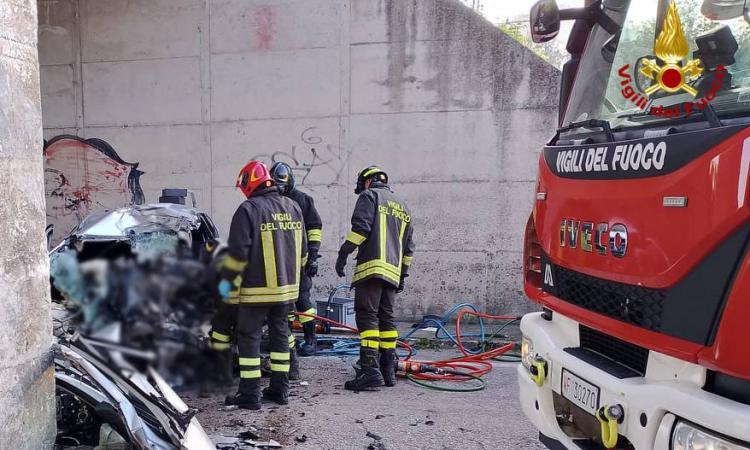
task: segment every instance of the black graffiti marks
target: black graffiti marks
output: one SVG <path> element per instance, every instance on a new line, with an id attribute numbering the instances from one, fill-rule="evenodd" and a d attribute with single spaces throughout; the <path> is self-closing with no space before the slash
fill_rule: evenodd
<path id="1" fill-rule="evenodd" d="M 315 181 L 326 183 L 330 186 L 338 183 L 351 154 L 337 145 L 326 143 L 324 138 L 320 136 L 317 127 L 313 126 L 304 129 L 299 136 L 300 143 L 294 144 L 288 150 L 278 151 L 271 153 L 255 155 L 252 159 L 262 161 L 270 165 L 279 162 L 283 162 L 289 165 L 295 173 L 299 185 L 305 185 L 310 179 L 311 175 L 315 172 Z"/>

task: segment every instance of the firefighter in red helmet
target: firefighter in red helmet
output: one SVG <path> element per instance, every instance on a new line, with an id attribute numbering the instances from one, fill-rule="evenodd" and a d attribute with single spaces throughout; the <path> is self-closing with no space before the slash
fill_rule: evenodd
<path id="1" fill-rule="evenodd" d="M 375 166 L 370 166 L 359 172 L 355 194 L 359 195 L 351 220 L 352 227 L 340 249 L 336 265 L 337 274 L 343 277 L 348 255 L 358 249 L 351 285 L 355 288 L 355 317 L 361 340 L 360 355 L 360 366 L 355 379 L 345 382 L 345 389 L 357 391 L 383 386 L 393 386 L 396 382 L 395 372 L 397 331 L 393 314 L 395 295 L 403 290 L 405 278 L 414 253 L 413 229 L 410 211 L 402 200 L 394 194 L 388 185 L 388 176 L 383 170 Z"/>
<path id="2" fill-rule="evenodd" d="M 260 393 L 261 370 L 260 349 L 261 331 L 264 321 L 268 323 L 271 367 L 271 378 L 269 387 L 263 391 L 263 398 L 282 404 L 288 404 L 288 388 L 289 356 L 287 317 L 290 305 L 298 296 L 301 270 L 306 263 L 307 249 L 305 229 L 301 210 L 294 201 L 280 195 L 265 164 L 251 160 L 240 172 L 236 184 L 247 198 L 238 208 L 232 219 L 228 241 L 228 254 L 222 263 L 219 291 L 223 297 L 237 302 L 237 314 L 235 332 L 239 352 L 240 384 L 237 394 L 226 398 L 226 404 L 254 410 L 260 409 Z"/>

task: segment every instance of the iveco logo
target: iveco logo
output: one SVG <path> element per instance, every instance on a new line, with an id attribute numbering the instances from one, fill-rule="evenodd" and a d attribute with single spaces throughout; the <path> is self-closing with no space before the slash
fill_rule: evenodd
<path id="1" fill-rule="evenodd" d="M 628 239 L 628 234 L 627 229 L 624 224 L 618 223 L 612 224 L 611 226 L 607 223 L 600 223 L 595 226 L 594 222 L 588 222 L 567 218 L 562 218 L 560 226 L 560 246 L 574 249 L 579 247 L 586 252 L 596 252 L 603 256 L 607 255 L 608 250 L 614 256 L 620 258 L 624 257 L 627 249 Z"/>

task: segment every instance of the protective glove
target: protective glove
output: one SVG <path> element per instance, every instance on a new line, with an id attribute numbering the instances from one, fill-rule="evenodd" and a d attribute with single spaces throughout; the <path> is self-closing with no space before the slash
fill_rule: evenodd
<path id="1" fill-rule="evenodd" d="M 407 273 L 402 273 L 399 284 L 398 288 L 396 289 L 396 293 L 399 293 L 403 291 L 404 290 L 404 286 L 405 278 L 409 276 Z"/>
<path id="2" fill-rule="evenodd" d="M 345 274 L 344 269 L 346 265 L 348 254 L 340 252 L 337 259 L 335 267 L 336 271 L 339 277 L 345 277 Z"/>
<path id="3" fill-rule="evenodd" d="M 218 286 L 218 291 L 222 298 L 223 299 L 225 299 L 229 298 L 231 292 L 233 287 L 231 282 L 225 279 L 222 279 Z"/>
<path id="4" fill-rule="evenodd" d="M 307 263 L 305 267 L 305 271 L 308 277 L 312 277 L 311 278 L 316 276 L 318 272 L 318 267 L 317 258 L 309 258 Z"/>

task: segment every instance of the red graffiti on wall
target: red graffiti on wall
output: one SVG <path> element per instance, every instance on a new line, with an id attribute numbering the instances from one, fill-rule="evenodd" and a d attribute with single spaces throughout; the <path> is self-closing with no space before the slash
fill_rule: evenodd
<path id="1" fill-rule="evenodd" d="M 255 9 L 253 13 L 253 21 L 255 36 L 257 43 L 257 48 L 260 50 L 270 50 L 272 40 L 273 40 L 276 29 L 276 10 L 271 6 L 262 6 Z"/>
<path id="2" fill-rule="evenodd" d="M 139 178 L 142 172 L 137 170 L 138 164 L 129 163 L 122 160 L 107 142 L 97 139 L 84 140 L 75 136 L 57 136 L 46 143 L 44 150 L 45 186 L 47 218 L 48 224 L 54 225 L 52 243 L 57 243 L 66 236 L 92 211 L 99 209 L 112 209 L 132 204 L 139 204 L 144 202 L 143 192 L 139 184 Z"/>

